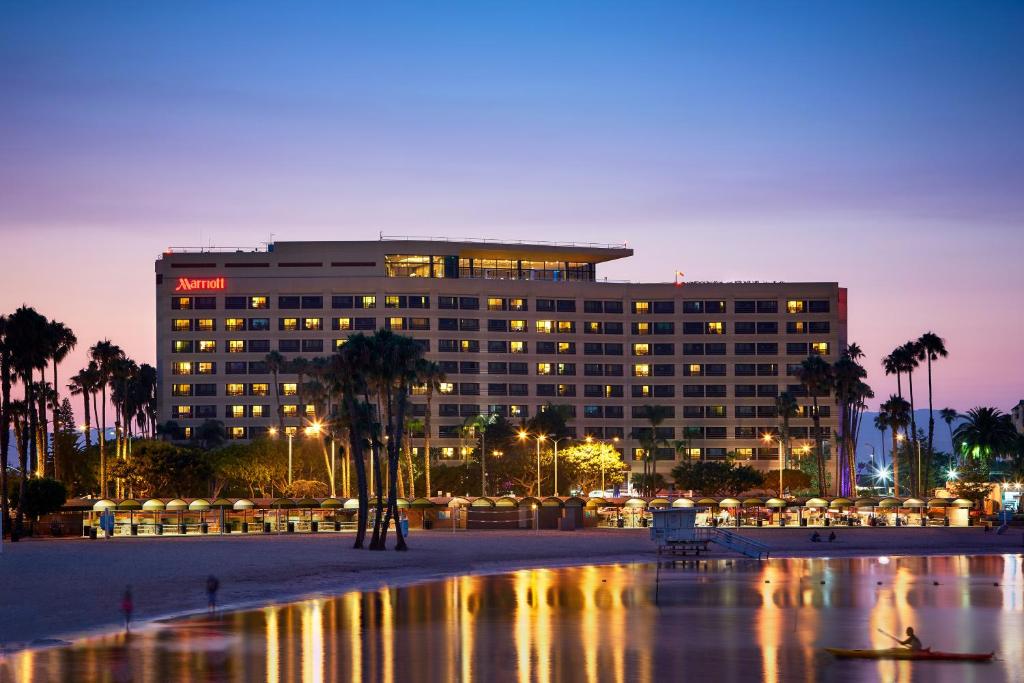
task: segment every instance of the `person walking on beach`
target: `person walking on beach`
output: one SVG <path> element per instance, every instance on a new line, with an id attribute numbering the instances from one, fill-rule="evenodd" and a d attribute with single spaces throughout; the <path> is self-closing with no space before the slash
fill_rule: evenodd
<path id="1" fill-rule="evenodd" d="M 208 598 L 208 611 L 215 614 L 216 608 L 216 598 L 219 587 L 219 581 L 214 575 L 209 575 L 206 581 L 206 590 Z"/>
<path id="2" fill-rule="evenodd" d="M 125 630 L 126 634 L 130 632 L 130 623 L 132 615 L 134 609 L 134 605 L 131 586 L 126 586 L 126 587 L 121 600 L 121 610 L 124 616 Z"/>

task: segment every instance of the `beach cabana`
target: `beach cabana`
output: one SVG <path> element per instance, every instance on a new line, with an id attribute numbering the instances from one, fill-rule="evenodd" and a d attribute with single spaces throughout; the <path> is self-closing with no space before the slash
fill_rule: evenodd
<path id="1" fill-rule="evenodd" d="M 490 509 L 495 507 L 494 502 L 490 498 L 484 497 L 479 497 L 470 502 L 470 508 L 483 508 Z"/>
<path id="2" fill-rule="evenodd" d="M 218 533 L 222 534 L 230 531 L 229 527 L 229 521 L 227 517 L 229 511 L 233 510 L 233 502 L 226 498 L 217 498 L 210 503 L 210 508 L 218 511 Z"/>
<path id="3" fill-rule="evenodd" d="M 514 498 L 505 496 L 497 499 L 494 502 L 496 508 L 513 508 L 518 509 L 519 505 L 518 501 Z"/>
<path id="4" fill-rule="evenodd" d="M 584 527 L 584 508 L 587 501 L 578 497 L 573 496 L 565 499 L 562 516 L 565 520 L 571 520 L 565 523 L 573 529 Z"/>
<path id="5" fill-rule="evenodd" d="M 655 497 L 648 501 L 648 507 L 649 509 L 653 508 L 658 509 L 667 508 L 671 506 L 671 502 L 667 498 L 659 497 Z"/>
<path id="6" fill-rule="evenodd" d="M 692 499 L 684 497 L 680 497 L 672 501 L 671 507 L 676 508 L 690 508 L 695 507 L 695 503 Z"/>
<path id="7" fill-rule="evenodd" d="M 765 507 L 764 499 L 755 497 L 747 497 L 740 502 L 743 509 L 754 511 L 754 517 L 753 524 L 757 526 L 763 526 L 763 521 L 761 517 L 761 509 Z M 746 520 L 747 525 L 751 523 L 748 511 L 748 513 Z"/>
<path id="8" fill-rule="evenodd" d="M 777 497 L 773 497 L 767 499 L 763 505 L 770 510 L 770 515 L 772 510 L 778 514 L 778 524 L 780 527 L 785 526 L 784 510 L 788 504 L 786 500 Z"/>
<path id="9" fill-rule="evenodd" d="M 190 512 L 199 512 L 199 524 L 198 528 L 201 533 L 206 533 L 208 528 L 205 522 L 205 512 L 211 508 L 211 504 L 207 499 L 200 498 L 189 501 L 188 508 Z"/>
<path id="10" fill-rule="evenodd" d="M 142 503 L 133 499 L 123 499 L 116 504 L 116 512 L 128 512 L 128 522 L 127 529 L 129 534 L 133 536 L 138 535 L 138 527 L 135 523 L 134 518 L 134 514 L 142 509 Z"/>
<path id="11" fill-rule="evenodd" d="M 731 497 L 722 498 L 718 503 L 719 510 L 727 510 L 731 511 L 733 525 L 737 528 L 740 526 L 740 520 L 742 503 L 739 499 Z M 720 523 L 728 525 L 729 519 L 722 519 Z M 726 513 L 723 513 L 723 518 Z"/>
<path id="12" fill-rule="evenodd" d="M 233 511 L 242 511 L 241 533 L 248 533 L 249 529 L 249 524 L 247 516 L 249 511 L 255 508 L 256 504 L 248 499 L 242 498 L 235 501 L 232 506 Z"/>
<path id="13" fill-rule="evenodd" d="M 295 509 L 295 502 L 289 498 L 278 498 L 271 501 L 269 505 L 270 509 L 275 510 L 275 527 L 277 532 L 282 531 L 281 518 L 281 510 Z M 285 530 L 289 532 L 293 531 L 294 527 L 287 519 L 287 512 L 286 514 L 286 521 Z M 265 528 L 266 531 L 266 523 Z"/>

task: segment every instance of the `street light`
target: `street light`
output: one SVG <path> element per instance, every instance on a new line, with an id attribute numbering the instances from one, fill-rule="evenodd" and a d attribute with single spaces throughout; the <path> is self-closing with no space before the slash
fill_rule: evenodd
<path id="1" fill-rule="evenodd" d="M 537 435 L 531 435 L 524 430 L 519 430 L 518 437 L 522 442 L 531 437 L 536 440 L 537 477 L 537 496 L 541 495 L 541 471 L 540 448 L 540 443 L 547 438 L 546 435 L 541 434 Z"/>
<path id="2" fill-rule="evenodd" d="M 602 498 L 605 494 L 606 489 L 605 486 L 605 462 L 602 454 L 600 458 L 601 474 L 601 486 Z M 606 442 L 596 439 L 589 435 L 585 437 L 585 441 L 588 445 L 594 442 L 605 444 Z M 613 443 L 618 443 L 619 437 L 615 436 L 611 438 Z"/>
<path id="3" fill-rule="evenodd" d="M 778 441 L 779 473 L 779 494 L 780 498 L 784 496 L 784 446 L 783 441 L 780 437 Z M 766 445 L 770 445 L 774 439 L 774 435 L 770 432 L 765 432 L 762 436 L 762 440 Z"/>
<path id="4" fill-rule="evenodd" d="M 286 430 L 286 435 L 288 439 L 288 476 L 287 478 L 289 488 L 292 483 L 293 457 L 293 438 L 294 432 Z M 277 428 L 272 427 L 268 428 L 268 433 L 272 436 L 276 436 L 278 432 Z"/>
<path id="5" fill-rule="evenodd" d="M 567 440 L 571 437 L 562 437 L 558 439 L 551 439 L 554 444 L 553 458 L 554 464 L 554 489 L 553 494 L 556 498 L 558 496 L 557 489 L 557 485 L 558 481 L 557 476 L 558 474 L 557 467 L 558 442 Z"/>

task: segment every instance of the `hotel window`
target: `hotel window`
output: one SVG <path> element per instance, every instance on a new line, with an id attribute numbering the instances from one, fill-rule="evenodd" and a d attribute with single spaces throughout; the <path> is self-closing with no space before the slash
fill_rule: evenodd
<path id="1" fill-rule="evenodd" d="M 216 327 L 215 321 L 212 319 L 198 319 L 196 322 L 196 328 L 198 331 L 205 332 L 215 331 Z"/>
<path id="2" fill-rule="evenodd" d="M 828 313 L 830 310 L 830 302 L 827 300 L 811 300 L 809 303 L 809 311 L 812 313 Z"/>
<path id="3" fill-rule="evenodd" d="M 706 417 L 711 418 L 727 418 L 727 411 L 726 406 L 720 405 L 712 405 L 706 407 Z"/>
<path id="4" fill-rule="evenodd" d="M 806 302 L 801 300 L 787 300 L 786 305 L 787 312 L 790 314 L 796 314 L 805 312 L 806 308 Z"/>
<path id="5" fill-rule="evenodd" d="M 251 405 L 250 408 L 250 416 L 256 418 L 260 418 L 265 417 L 269 415 L 269 411 L 266 406 L 260 405 Z"/>
<path id="6" fill-rule="evenodd" d="M 171 306 L 172 310 L 188 310 L 192 309 L 192 299 L 189 297 L 173 297 L 171 301 Z"/>
<path id="7" fill-rule="evenodd" d="M 686 376 L 704 376 L 704 366 L 700 364 L 684 364 L 683 369 L 684 370 L 683 375 Z"/>
<path id="8" fill-rule="evenodd" d="M 241 331 L 245 331 L 245 319 L 241 318 L 227 318 L 225 321 L 225 330 L 233 332 Z"/>
<path id="9" fill-rule="evenodd" d="M 734 451 L 737 458 L 747 460 L 751 459 L 753 456 L 753 448 L 745 447 L 737 448 Z"/>
<path id="10" fill-rule="evenodd" d="M 808 325 L 809 332 L 813 334 L 828 334 L 830 331 L 830 325 L 829 321 L 811 321 Z"/>
<path id="11" fill-rule="evenodd" d="M 295 295 L 278 296 L 278 309 L 300 309 L 300 296 Z"/>
<path id="12" fill-rule="evenodd" d="M 216 297 L 212 296 L 207 297 L 194 297 L 193 302 L 194 308 L 198 310 L 216 310 Z"/>
<path id="13" fill-rule="evenodd" d="M 575 354 L 575 342 L 559 342 L 557 345 L 557 354 Z"/>
<path id="14" fill-rule="evenodd" d="M 575 333 L 575 323 L 572 321 L 557 321 L 557 333 Z"/>
<path id="15" fill-rule="evenodd" d="M 352 318 L 333 318 L 332 328 L 335 330 L 347 331 L 352 329 Z"/>
<path id="16" fill-rule="evenodd" d="M 278 342 L 278 351 L 285 353 L 294 353 L 299 352 L 300 346 L 299 340 L 295 339 L 280 339 Z"/>
<path id="17" fill-rule="evenodd" d="M 203 353 L 212 353 L 216 352 L 216 341 L 210 340 L 198 340 L 198 346 L 197 351 Z"/>
<path id="18" fill-rule="evenodd" d="M 806 323 L 802 321 L 788 321 L 786 324 L 786 330 L 787 334 L 803 334 L 808 331 L 808 327 Z"/>
<path id="19" fill-rule="evenodd" d="M 211 375 L 216 374 L 216 363 L 210 362 L 200 362 L 196 364 L 196 374 L 205 375 Z"/>
<path id="20" fill-rule="evenodd" d="M 708 322 L 707 324 L 706 333 L 713 335 L 720 335 L 724 334 L 724 322 Z"/>
<path id="21" fill-rule="evenodd" d="M 548 375 L 552 374 L 552 363 L 537 363 L 536 375 Z"/>
<path id="22" fill-rule="evenodd" d="M 685 314 L 699 314 L 704 312 L 704 308 L 703 301 L 684 301 L 682 311 Z"/>
<path id="23" fill-rule="evenodd" d="M 445 395 L 450 395 L 454 393 L 455 389 L 454 383 L 450 382 L 441 382 L 438 386 L 438 390 L 440 394 Z"/>
<path id="24" fill-rule="evenodd" d="M 217 396 L 217 385 L 213 383 L 202 383 L 193 385 L 194 396 Z"/>
<path id="25" fill-rule="evenodd" d="M 308 331 L 318 331 L 322 329 L 322 318 L 303 318 L 303 324 L 302 329 Z"/>
<path id="26" fill-rule="evenodd" d="M 558 384 L 556 390 L 557 396 L 562 397 L 572 397 L 576 396 L 576 386 L 573 384 Z M 570 406 L 570 410 L 575 407 Z"/>
<path id="27" fill-rule="evenodd" d="M 751 300 L 736 300 L 734 303 L 734 313 L 739 314 L 744 314 L 755 313 L 755 301 Z"/>
<path id="28" fill-rule="evenodd" d="M 603 331 L 603 326 L 601 322 L 595 321 L 588 321 L 584 323 L 584 334 L 601 334 Z"/>
<path id="29" fill-rule="evenodd" d="M 279 330 L 286 331 L 296 331 L 299 329 L 298 318 L 279 318 Z"/>
<path id="30" fill-rule="evenodd" d="M 174 319 L 172 323 L 172 330 L 176 332 L 180 332 L 191 331 L 193 327 L 193 321 L 190 319 Z"/>
<path id="31" fill-rule="evenodd" d="M 246 298 L 242 296 L 227 296 L 224 301 L 224 308 L 227 310 L 246 309 Z"/>
<path id="32" fill-rule="evenodd" d="M 283 416 L 293 418 L 298 416 L 298 406 L 293 404 L 286 404 L 281 406 Z"/>
<path id="33" fill-rule="evenodd" d="M 459 331 L 467 331 L 474 332 L 479 331 L 480 327 L 479 323 L 479 319 L 471 318 L 473 319 L 459 319 Z"/>
<path id="34" fill-rule="evenodd" d="M 228 353 L 241 353 L 245 352 L 246 348 L 246 342 L 243 340 L 228 340 L 227 345 L 227 349 Z"/>
<path id="35" fill-rule="evenodd" d="M 509 352 L 517 354 L 526 353 L 527 349 L 527 345 L 526 342 L 520 341 L 510 341 L 509 344 Z"/>
<path id="36" fill-rule="evenodd" d="M 460 340 L 459 346 L 460 352 L 467 353 L 474 353 L 479 352 L 479 340 Z"/>
<path id="37" fill-rule="evenodd" d="M 812 353 L 820 355 L 829 355 L 829 342 L 813 342 L 810 344 Z"/>
<path id="38" fill-rule="evenodd" d="M 546 334 L 552 333 L 554 326 L 554 322 L 550 320 L 538 320 L 535 324 L 537 333 Z"/>
<path id="39" fill-rule="evenodd" d="M 632 333 L 635 335 L 647 335 L 651 334 L 651 324 L 647 322 L 634 322 L 632 325 Z"/>
<path id="40" fill-rule="evenodd" d="M 304 413 L 306 417 L 311 418 L 316 417 L 316 406 L 313 404 L 306 404 L 304 408 Z"/>
<path id="41" fill-rule="evenodd" d="M 634 343 L 632 346 L 632 354 L 635 356 L 645 356 L 650 355 L 650 345 L 646 343 Z"/>
<path id="42" fill-rule="evenodd" d="M 734 323 L 734 334 L 738 335 L 755 334 L 756 332 L 756 324 L 752 321 L 738 321 Z"/>
<path id="43" fill-rule="evenodd" d="M 575 300 L 571 299 L 560 299 L 556 301 L 556 310 L 559 312 L 576 312 L 576 304 Z"/>
<path id="44" fill-rule="evenodd" d="M 455 459 L 455 447 L 441 447 L 441 459 Z"/>
<path id="45" fill-rule="evenodd" d="M 507 310 L 512 311 L 527 311 L 527 306 L 525 298 L 511 298 L 507 300 Z"/>
<path id="46" fill-rule="evenodd" d="M 192 417 L 192 407 L 184 405 L 179 405 L 174 407 L 174 415 L 176 418 L 183 419 L 181 418 L 187 419 Z"/>
<path id="47" fill-rule="evenodd" d="M 265 383 L 254 383 L 249 385 L 249 391 L 250 395 L 255 396 L 269 396 L 269 384 Z"/>
<path id="48" fill-rule="evenodd" d="M 376 307 L 376 297 L 373 295 L 363 295 L 355 297 L 355 302 L 356 308 L 371 309 Z"/>
<path id="49" fill-rule="evenodd" d="M 638 377 L 649 377 L 651 373 L 650 369 L 650 365 L 646 364 L 633 364 L 633 376 Z"/>
<path id="50" fill-rule="evenodd" d="M 574 376 L 576 373 L 576 365 L 573 363 L 559 363 L 555 366 L 556 374 L 564 376 Z"/>
<path id="51" fill-rule="evenodd" d="M 397 308 L 404 307 L 404 301 L 405 297 L 397 295 L 385 295 L 385 308 Z"/>
<path id="52" fill-rule="evenodd" d="M 251 296 L 249 299 L 249 309 L 269 309 L 269 300 L 267 296 Z"/>
<path id="53" fill-rule="evenodd" d="M 172 396 L 191 396 L 193 392 L 191 384 L 172 384 Z"/>
<path id="54" fill-rule="evenodd" d="M 297 383 L 280 383 L 279 387 L 281 396 L 297 396 Z"/>
<path id="55" fill-rule="evenodd" d="M 634 385 L 632 389 L 632 396 L 635 398 L 649 398 L 652 394 L 652 389 L 651 385 Z"/>
<path id="56" fill-rule="evenodd" d="M 355 330 L 374 330 L 376 327 L 376 319 L 371 317 L 369 318 L 359 317 L 354 319 L 353 325 Z"/>
<path id="57" fill-rule="evenodd" d="M 245 394 L 245 385 L 241 383 L 228 383 L 226 386 L 226 396 L 233 396 L 231 397 L 244 396 Z"/>
<path id="58" fill-rule="evenodd" d="M 552 299 L 541 298 L 535 300 L 535 310 L 539 312 L 551 312 L 555 311 L 555 301 Z"/>
<path id="59" fill-rule="evenodd" d="M 604 385 L 604 394 L 606 398 L 619 398 L 623 397 L 624 393 L 623 386 L 621 385 Z"/>
<path id="60" fill-rule="evenodd" d="M 715 301 L 704 301 L 704 312 L 709 314 L 722 313 L 726 313 L 726 306 L 724 301 L 717 300 Z"/>
<path id="61" fill-rule="evenodd" d="M 302 352 L 307 353 L 315 352 L 318 353 L 323 351 L 324 345 L 322 339 L 302 339 L 301 346 Z"/>
<path id="62" fill-rule="evenodd" d="M 226 415 L 228 418 L 237 419 L 246 417 L 246 405 L 227 405 L 227 411 Z"/>
<path id="63" fill-rule="evenodd" d="M 415 317 L 407 319 L 408 329 L 419 331 L 426 331 L 430 330 L 430 319 L 423 317 Z"/>
<path id="64" fill-rule="evenodd" d="M 387 319 L 387 329 L 396 330 L 404 330 L 405 328 L 404 319 L 400 317 L 393 317 Z"/>
<path id="65" fill-rule="evenodd" d="M 527 324 L 525 320 L 508 320 L 508 328 L 510 332 L 527 332 Z M 550 324 L 550 320 L 546 322 Z"/>
<path id="66" fill-rule="evenodd" d="M 334 339 L 334 347 L 336 351 L 341 349 L 343 346 L 347 341 L 347 339 Z"/>
<path id="67" fill-rule="evenodd" d="M 634 301 L 632 304 L 632 312 L 635 314 L 650 314 L 651 305 L 651 301 Z"/>
<path id="68" fill-rule="evenodd" d="M 507 310 L 507 300 L 502 298 L 494 297 L 489 297 L 487 300 L 487 310 L 492 311 L 502 311 Z"/>
<path id="69" fill-rule="evenodd" d="M 189 353 L 193 352 L 194 344 L 192 340 L 174 340 L 172 344 L 172 353 Z"/>

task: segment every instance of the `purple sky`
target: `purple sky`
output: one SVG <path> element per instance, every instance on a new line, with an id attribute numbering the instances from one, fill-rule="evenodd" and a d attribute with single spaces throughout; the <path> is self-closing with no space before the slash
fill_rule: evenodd
<path id="1" fill-rule="evenodd" d="M 0 311 L 26 302 L 75 328 L 81 343 L 63 375 L 80 367 L 86 345 L 108 336 L 140 361 L 154 361 L 153 260 L 166 246 L 254 246 L 269 240 L 370 239 L 386 234 L 629 242 L 638 255 L 602 270 L 607 277 L 667 281 L 678 268 L 691 279 L 836 280 L 850 289 L 850 336 L 864 347 L 876 394 L 887 397 L 896 384 L 876 370 L 881 354 L 928 329 L 946 338 L 951 356 L 936 367 L 936 405 L 964 409 L 986 403 L 1007 410 L 1023 396 L 1024 288 L 1024 5 L 1017 3 L 685 3 L 573 4 L 493 7 L 418 5 L 389 10 L 310 4 L 297 12 L 259 4 L 7 3 L 0 10 L 0 246 Z"/>

